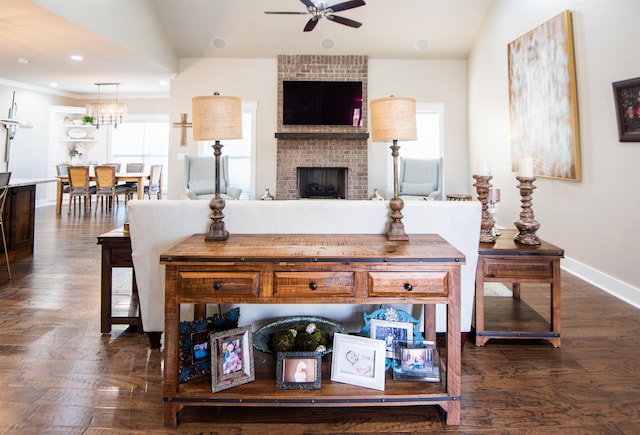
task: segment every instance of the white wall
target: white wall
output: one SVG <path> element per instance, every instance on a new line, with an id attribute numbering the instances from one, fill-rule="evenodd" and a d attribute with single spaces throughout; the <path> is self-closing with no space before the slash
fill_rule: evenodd
<path id="1" fill-rule="evenodd" d="M 577 73 L 582 161 L 582 182 L 538 178 L 533 196 L 534 217 L 542 224 L 538 233 L 544 239 L 565 249 L 564 268 L 633 303 L 640 306 L 640 195 L 637 188 L 638 183 L 637 168 L 640 161 L 640 143 L 619 143 L 611 82 L 640 76 L 640 39 L 638 35 L 638 18 L 640 14 L 640 2 L 636 0 L 495 0 L 488 14 L 469 61 L 469 130 L 470 134 L 469 173 L 476 169 L 473 163 L 481 156 L 491 159 L 494 185 L 503 189 L 498 218 L 499 223 L 511 228 L 520 211 L 520 198 L 514 173 L 510 171 L 509 117 L 507 57 L 507 44 L 566 9 L 572 11 Z"/>
<path id="2" fill-rule="evenodd" d="M 225 95 L 234 95 L 246 100 L 258 102 L 257 129 L 257 182 L 256 197 L 260 196 L 266 186 L 276 195 L 276 148 L 277 82 L 277 59 L 191 59 L 182 61 L 180 73 L 171 84 L 171 119 L 178 120 L 181 113 L 191 113 L 191 96 L 212 94 L 216 90 Z M 446 176 L 445 185 L 449 192 L 467 193 L 469 176 L 467 172 L 467 150 L 466 61 L 428 61 L 369 60 L 369 99 L 387 96 L 391 94 L 415 97 L 420 102 L 434 102 L 445 103 L 445 142 Z M 172 175 L 168 190 L 169 199 L 178 199 L 182 193 L 183 163 L 177 159 L 180 153 L 197 154 L 197 144 L 193 143 L 189 131 L 189 143 L 186 148 L 179 145 L 180 133 L 179 128 L 171 131 L 169 169 Z M 369 193 L 375 188 L 392 187 L 387 185 L 387 161 L 392 157 L 388 146 L 377 144 L 369 144 Z"/>
<path id="3" fill-rule="evenodd" d="M 33 90 L 23 86 L 17 86 L 10 82 L 0 84 L 0 109 L 3 117 L 8 115 L 14 91 L 17 108 L 16 118 L 32 122 L 34 128 L 18 128 L 14 139 L 11 144 L 8 168 L 12 173 L 12 179 L 19 178 L 43 178 L 55 173 L 55 169 L 48 166 L 50 113 L 49 108 L 53 105 L 73 105 L 73 99 Z M 0 128 L 0 163 L 4 160 L 6 137 L 6 128 Z M 46 202 L 46 185 L 41 185 L 36 186 L 36 203 Z M 4 164 L 0 164 L 0 170 L 5 170 Z"/>

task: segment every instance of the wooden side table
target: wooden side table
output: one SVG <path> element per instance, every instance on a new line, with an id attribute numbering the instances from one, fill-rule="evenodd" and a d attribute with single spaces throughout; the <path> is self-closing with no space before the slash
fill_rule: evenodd
<path id="1" fill-rule="evenodd" d="M 137 288 L 131 255 L 131 247 L 130 236 L 123 234 L 123 228 L 119 228 L 98 236 L 98 244 L 102 246 L 101 283 L 101 333 L 107 333 L 111 332 L 111 326 L 115 324 L 123 324 L 134 326 L 141 327 L 141 322 Z M 112 290 L 113 278 L 112 273 L 114 268 L 132 268 L 132 287 L 130 300 L 128 306 L 128 311 L 122 315 L 118 315 L 112 312 Z"/>
<path id="2" fill-rule="evenodd" d="M 560 316 L 561 289 L 560 282 L 560 261 L 564 256 L 564 250 L 542 240 L 540 246 L 529 246 L 517 244 L 513 239 L 517 230 L 504 230 L 494 243 L 480 243 L 475 286 L 475 345 L 482 346 L 490 339 L 546 339 L 555 347 L 561 347 L 560 331 L 561 327 Z M 544 319 L 521 300 L 521 283 L 541 283 L 550 285 L 550 322 Z M 503 297 L 484 297 L 484 282 L 512 283 L 513 298 Z"/>

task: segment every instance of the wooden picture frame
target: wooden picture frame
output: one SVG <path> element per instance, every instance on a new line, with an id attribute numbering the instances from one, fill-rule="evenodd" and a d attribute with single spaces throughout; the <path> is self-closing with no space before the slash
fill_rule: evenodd
<path id="1" fill-rule="evenodd" d="M 363 387 L 384 391 L 385 387 L 385 373 L 386 345 L 385 341 L 364 337 L 338 333 L 334 334 L 332 359 L 331 380 Z"/>
<path id="2" fill-rule="evenodd" d="M 276 377 L 276 388 L 280 390 L 293 389 L 321 389 L 321 368 L 322 364 L 321 359 L 323 355 L 319 352 L 277 352 Z"/>
<path id="3" fill-rule="evenodd" d="M 619 142 L 640 142 L 640 77 L 625 80 L 612 83 L 619 136 Z"/>
<path id="4" fill-rule="evenodd" d="M 508 44 L 508 65 L 511 149 L 511 172 L 518 172 L 521 158 L 529 157 L 533 159 L 535 176 L 577 181 L 581 180 L 581 164 L 577 88 L 571 12 L 566 10 Z"/>
<path id="5" fill-rule="evenodd" d="M 211 372 L 212 392 L 216 392 L 254 381 L 255 379 L 251 325 L 210 334 L 211 364 Z"/>
<path id="6" fill-rule="evenodd" d="M 401 344 L 405 346 L 413 342 L 413 332 L 414 324 L 409 322 L 390 321 L 379 319 L 370 319 L 370 338 L 385 341 L 386 351 L 387 358 L 395 358 L 395 347 Z"/>

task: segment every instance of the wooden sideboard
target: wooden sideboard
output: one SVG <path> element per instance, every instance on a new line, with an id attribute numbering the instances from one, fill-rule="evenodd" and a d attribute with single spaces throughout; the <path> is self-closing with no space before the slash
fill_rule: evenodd
<path id="1" fill-rule="evenodd" d="M 313 406 L 336 407 L 437 405 L 447 412 L 446 423 L 454 426 L 460 424 L 461 357 L 460 334 L 460 270 L 466 257 L 438 235 L 411 235 L 408 242 L 391 242 L 383 235 L 352 235 L 232 234 L 226 242 L 204 242 L 204 234 L 192 236 L 160 255 L 160 262 L 166 266 L 165 299 L 165 336 L 163 385 L 164 404 L 163 415 L 166 426 L 177 426 L 180 411 L 186 406 L 215 406 L 296 407 Z M 258 304 L 385 304 L 409 303 L 425 305 L 425 338 L 435 338 L 435 304 L 447 305 L 447 344 L 439 350 L 445 369 L 442 382 L 436 383 L 394 381 L 387 372 L 385 391 L 380 391 L 329 381 L 330 361 L 324 361 L 321 390 L 276 390 L 274 356 L 255 351 L 256 381 L 212 394 L 211 379 L 203 377 L 182 384 L 178 382 L 180 350 L 179 345 L 180 304 L 196 305 L 196 317 L 203 314 L 202 306 L 207 303 Z"/>

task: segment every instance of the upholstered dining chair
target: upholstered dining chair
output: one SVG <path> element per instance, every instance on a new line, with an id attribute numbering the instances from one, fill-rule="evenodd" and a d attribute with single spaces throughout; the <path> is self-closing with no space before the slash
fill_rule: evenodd
<path id="1" fill-rule="evenodd" d="M 96 207 L 95 212 L 97 213 L 98 200 L 100 200 L 101 205 L 101 209 L 104 209 L 104 199 L 107 198 L 107 209 L 113 210 L 114 203 L 116 200 L 116 167 L 111 165 L 100 165 L 94 167 L 94 171 L 96 183 L 96 188 L 95 192 L 96 196 Z"/>
<path id="2" fill-rule="evenodd" d="M 8 196 L 9 186 L 8 186 L 11 174 L 11 172 L 1 172 L 0 175 L 0 229 L 2 233 L 2 237 L 5 257 L 7 269 L 9 280 L 11 279 L 11 273 L 5 232 L 3 215 L 7 196 Z"/>
<path id="3" fill-rule="evenodd" d="M 149 181 L 148 185 L 144 185 L 144 195 L 147 195 L 150 200 L 152 194 L 156 195 L 158 200 L 162 199 L 162 193 L 161 186 L 163 165 L 152 165 L 151 167 Z M 131 192 L 135 194 L 135 191 Z"/>
<path id="4" fill-rule="evenodd" d="M 56 165 L 57 176 L 62 177 L 68 177 L 68 169 L 69 165 L 67 164 L 60 164 Z M 65 180 L 62 184 L 63 193 L 68 193 L 69 191 L 69 182 Z"/>
<path id="5" fill-rule="evenodd" d="M 145 168 L 145 164 L 143 163 L 131 162 L 133 163 L 125 163 L 125 173 L 140 173 L 144 172 Z M 130 190 L 137 190 L 137 182 L 127 182 L 123 184 L 127 187 L 127 194 L 125 195 L 129 200 L 131 196 Z"/>
<path id="6" fill-rule="evenodd" d="M 84 198 L 84 207 L 85 213 L 91 206 L 91 188 L 89 182 L 90 179 L 88 166 L 68 166 L 70 188 L 69 191 L 69 201 L 68 214 L 71 214 L 71 207 L 73 202 L 74 213 L 76 209 L 76 198 L 80 203 Z"/>

